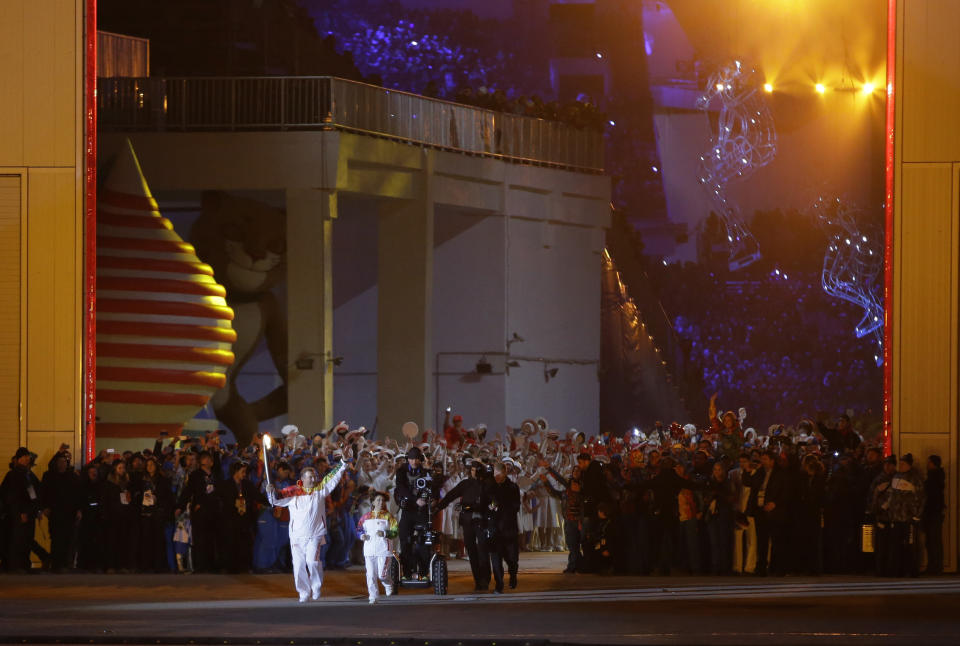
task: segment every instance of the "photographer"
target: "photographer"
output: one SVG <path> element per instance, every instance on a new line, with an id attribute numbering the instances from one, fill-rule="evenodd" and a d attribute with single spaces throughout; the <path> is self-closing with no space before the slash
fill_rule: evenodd
<path id="1" fill-rule="evenodd" d="M 472 573 L 475 583 L 475 591 L 484 591 L 488 588 L 490 577 L 489 559 L 480 557 L 479 548 L 482 547 L 485 553 L 485 546 L 480 545 L 480 530 L 483 517 L 481 506 L 483 491 L 482 478 L 486 468 L 480 461 L 472 460 L 469 465 L 469 476 L 461 481 L 440 500 L 437 506 L 438 511 L 445 509 L 454 500 L 460 499 L 460 509 L 459 522 L 463 532 L 464 546 L 468 555 Z"/>
<path id="2" fill-rule="evenodd" d="M 439 483 L 433 479 L 430 471 L 423 466 L 424 457 L 422 451 L 416 447 L 411 447 L 406 453 L 407 463 L 397 468 L 394 498 L 401 510 L 398 532 L 401 548 L 401 561 L 406 577 L 411 577 L 418 571 L 422 574 L 426 572 L 429 556 L 415 544 L 415 533 L 418 527 L 422 530 L 430 530 L 432 521 L 429 510 L 429 503 L 438 497 Z"/>

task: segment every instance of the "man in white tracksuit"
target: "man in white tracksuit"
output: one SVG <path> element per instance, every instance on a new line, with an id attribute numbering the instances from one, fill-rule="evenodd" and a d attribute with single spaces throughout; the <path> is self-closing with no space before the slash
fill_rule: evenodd
<path id="1" fill-rule="evenodd" d="M 301 479 L 296 485 L 283 489 L 278 496 L 272 483 L 267 486 L 268 499 L 271 505 L 285 507 L 290 511 L 289 533 L 295 583 L 301 604 L 312 598 L 316 601 L 320 597 L 323 578 L 323 568 L 319 558 L 321 548 L 326 542 L 327 529 L 326 522 L 326 499 L 335 489 L 348 466 L 348 462 L 341 462 L 317 484 L 318 476 L 314 467 L 304 468 L 301 473 Z"/>
<path id="2" fill-rule="evenodd" d="M 386 595 L 393 595 L 393 584 L 387 566 L 389 560 L 393 558 L 391 547 L 392 539 L 397 536 L 398 522 L 386 509 L 389 494 L 375 491 L 371 511 L 361 517 L 358 523 L 358 534 L 363 542 L 369 603 L 375 603 L 378 595 L 378 580 L 383 584 Z"/>

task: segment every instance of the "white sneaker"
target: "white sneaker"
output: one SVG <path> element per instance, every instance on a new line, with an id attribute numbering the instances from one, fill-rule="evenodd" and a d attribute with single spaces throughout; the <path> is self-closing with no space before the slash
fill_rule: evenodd
<path id="1" fill-rule="evenodd" d="M 300 596 L 299 599 L 299 603 L 306 603 L 309 599 L 309 597 L 305 596 Z"/>
<path id="2" fill-rule="evenodd" d="M 315 591 L 314 591 L 312 595 L 312 599 L 315 601 L 319 600 L 321 596 L 321 592 L 319 590 Z"/>
<path id="3" fill-rule="evenodd" d="M 370 597 L 368 603 L 371 604 L 376 604 L 377 600 L 376 597 Z"/>
<path id="4" fill-rule="evenodd" d="M 385 595 L 386 596 L 392 596 L 394 593 L 394 589 L 392 585 L 384 585 Z"/>

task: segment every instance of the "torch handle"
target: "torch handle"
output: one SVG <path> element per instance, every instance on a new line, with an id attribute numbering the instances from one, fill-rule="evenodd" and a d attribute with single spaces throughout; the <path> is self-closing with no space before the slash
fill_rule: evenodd
<path id="1" fill-rule="evenodd" d="M 269 468 L 269 463 L 267 455 L 267 448 L 264 443 L 263 450 L 264 473 L 266 485 L 270 485 Z"/>

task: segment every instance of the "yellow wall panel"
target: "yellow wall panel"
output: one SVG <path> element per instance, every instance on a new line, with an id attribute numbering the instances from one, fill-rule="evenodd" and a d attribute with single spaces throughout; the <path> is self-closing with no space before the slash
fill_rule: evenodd
<path id="1" fill-rule="evenodd" d="M 57 169 L 34 169 L 30 170 L 28 234 L 28 353 L 27 430 L 62 431 L 75 428 L 80 386 L 77 343 L 81 337 L 77 333 L 81 320 L 77 305 L 77 257 L 79 249 L 76 220 L 78 216 L 76 187 L 72 168 Z"/>
<path id="2" fill-rule="evenodd" d="M 902 140 L 903 162 L 960 161 L 960 124 L 955 117 L 960 111 L 960 94 L 956 88 L 956 73 L 960 66 L 960 38 L 956 35 L 960 23 L 960 3 L 952 0 L 911 0 L 899 3 L 902 17 L 898 24 L 903 49 L 900 86 L 896 100 L 902 104 L 902 128 L 898 135 Z"/>
<path id="3" fill-rule="evenodd" d="M 23 62 L 24 58 L 23 7 L 28 0 L 0 0 L 0 98 L 0 166 L 18 167 L 23 165 L 24 114 L 23 93 Z"/>
<path id="4" fill-rule="evenodd" d="M 25 56 L 23 60 L 24 99 L 24 164 L 31 166 L 74 166 L 77 158 L 77 128 L 81 122 L 77 113 L 82 81 L 78 76 L 77 55 L 82 57 L 83 51 L 77 35 L 78 4 L 75 0 L 32 0 L 24 5 L 23 30 L 31 36 L 24 42 Z"/>
<path id="5" fill-rule="evenodd" d="M 951 388 L 952 366 L 951 329 L 956 304 L 951 301 L 953 272 L 951 264 L 955 234 L 952 193 L 953 170 L 950 164 L 909 164 L 902 167 L 902 206 L 897 233 L 900 249 L 898 273 L 902 282 L 897 320 L 900 357 L 900 391 L 898 415 L 900 432 L 921 431 L 951 432 L 951 406 L 956 394 Z"/>
<path id="6" fill-rule="evenodd" d="M 55 341 L 55 296 L 56 185 L 57 173 L 46 169 L 30 169 L 28 186 L 27 247 L 27 366 L 26 421 L 28 430 L 54 430 L 54 386 L 57 367 Z"/>
<path id="7" fill-rule="evenodd" d="M 26 190 L 17 254 L 4 249 L 5 229 L 0 221 L 0 301 L 7 289 L 15 286 L 22 298 L 15 308 L 0 306 L 0 392 L 6 387 L 1 368 L 19 352 L 21 365 L 18 369 L 18 407 L 27 430 L 62 433 L 72 445 L 77 443 L 82 381 L 80 374 L 82 355 L 82 233 L 83 175 L 78 166 L 82 158 L 83 91 L 83 0 L 0 0 L 0 167 L 25 168 L 24 182 Z M 4 345 L 2 330 L 16 322 L 23 338 L 19 351 Z M 17 445 L 21 441 L 19 424 L 14 423 Z M 6 452 L 5 440 L 0 440 L 0 453 Z M 0 419 L 3 415 L 3 404 L 0 400 Z"/>
<path id="8" fill-rule="evenodd" d="M 77 289 L 77 260 L 78 246 L 76 222 L 77 210 L 75 187 L 72 169 L 59 169 L 53 172 L 56 195 L 54 218 L 55 222 L 54 257 L 54 336 L 53 341 L 56 365 L 54 386 L 54 423 L 52 429 L 59 431 L 73 429 L 75 425 L 75 416 L 79 395 L 79 379 L 76 373 L 77 363 L 76 344 L 79 338 L 76 332 L 81 323 L 77 309 L 76 293 Z"/>
<path id="9" fill-rule="evenodd" d="M 25 104 L 24 119 L 24 161 L 27 166 L 54 166 L 55 152 L 57 113 L 55 84 L 61 79 L 56 78 L 57 57 L 60 52 L 56 46 L 53 11 L 55 7 L 55 0 L 32 0 L 24 5 L 23 29 L 27 37 L 24 42 L 24 82 L 23 99 Z M 67 108 L 73 110 L 72 104 Z"/>
<path id="10" fill-rule="evenodd" d="M 76 114 L 83 109 L 82 96 L 83 91 L 82 64 L 83 50 L 82 29 L 78 29 L 78 22 L 82 23 L 83 15 L 79 10 L 77 0 L 56 0 L 50 20 L 53 24 L 53 46 L 56 52 L 53 74 L 55 81 L 53 89 L 54 105 L 54 121 L 53 126 L 55 134 L 53 153 L 55 166 L 76 166 L 79 155 L 77 133 L 83 122 L 82 115 Z"/>
<path id="11" fill-rule="evenodd" d="M 4 466 L 7 459 L 13 455 L 20 442 L 19 408 L 20 402 L 21 349 L 20 338 L 20 307 L 21 180 L 20 175 L 0 175 L 0 458 Z"/>

